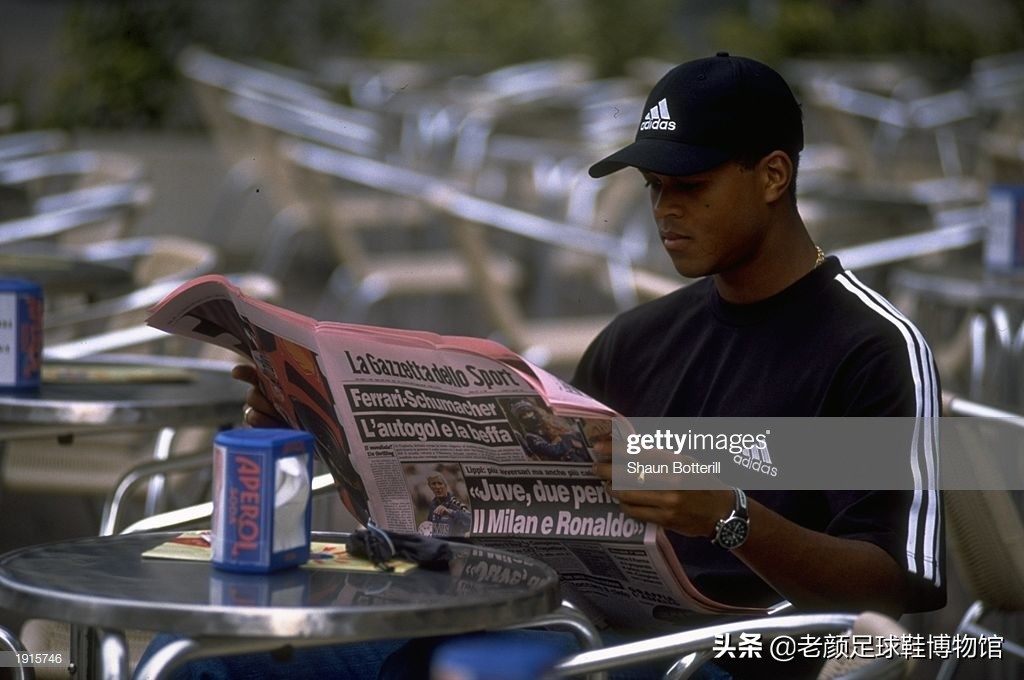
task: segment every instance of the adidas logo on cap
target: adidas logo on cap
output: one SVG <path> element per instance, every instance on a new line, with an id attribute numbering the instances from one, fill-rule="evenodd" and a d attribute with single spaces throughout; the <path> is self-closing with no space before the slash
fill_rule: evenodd
<path id="1" fill-rule="evenodd" d="M 656 106 L 652 107 L 645 115 L 640 126 L 640 131 L 653 130 L 666 130 L 670 131 L 676 129 L 676 123 L 671 118 L 668 109 L 667 100 L 663 97 Z"/>

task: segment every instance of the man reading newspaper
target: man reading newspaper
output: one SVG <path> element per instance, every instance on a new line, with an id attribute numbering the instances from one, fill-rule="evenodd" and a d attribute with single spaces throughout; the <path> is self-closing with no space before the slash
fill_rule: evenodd
<path id="1" fill-rule="evenodd" d="M 797 211 L 795 185 L 803 132 L 800 108 L 785 81 L 771 67 L 722 53 L 674 67 L 652 88 L 633 143 L 591 166 L 594 178 L 630 167 L 648 187 L 653 215 L 667 254 L 681 274 L 701 281 L 620 315 L 590 346 L 575 373 L 573 385 L 627 417 L 812 416 L 901 416 L 921 419 L 938 415 L 939 384 L 930 351 L 918 330 L 889 303 L 815 246 Z M 610 444 L 602 444 L 594 470 L 627 517 L 662 527 L 692 583 L 715 600 L 744 607 L 764 607 L 785 599 L 804 611 L 880 611 L 894 616 L 941 607 L 946 599 L 940 499 L 936 491 L 749 491 L 733 488 L 655 491 L 611 488 Z M 397 641 L 302 652 L 303 659 L 289 664 L 289 674 L 330 668 L 350 677 L 425 677 L 431 644 L 411 643 L 393 654 Z M 696 677 L 812 677 L 820 659 L 775 663 L 766 659 L 722 659 L 704 666 Z M 255 387 L 247 401 L 246 422 L 254 428 L 281 424 L 268 397 Z M 908 460 L 932 448 L 928 428 L 908 446 Z M 248 657 L 218 668 L 233 673 L 270 661 Z M 255 368 L 237 367 L 235 377 L 258 385 Z M 631 631 L 616 631 L 607 636 L 613 642 Z M 537 632 L 547 640 L 561 634 Z"/>

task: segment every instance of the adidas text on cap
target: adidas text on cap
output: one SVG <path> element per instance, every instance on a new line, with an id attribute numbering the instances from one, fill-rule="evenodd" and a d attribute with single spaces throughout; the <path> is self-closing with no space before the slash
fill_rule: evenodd
<path id="1" fill-rule="evenodd" d="M 796 152 L 803 148 L 803 131 L 800 107 L 785 80 L 773 69 L 755 60 L 719 53 L 715 56 L 687 62 L 672 69 L 654 86 L 646 101 L 634 142 L 591 166 L 589 172 L 592 177 L 601 177 L 628 166 L 672 176 L 684 176 L 708 170 L 727 161 L 782 149 Z"/>

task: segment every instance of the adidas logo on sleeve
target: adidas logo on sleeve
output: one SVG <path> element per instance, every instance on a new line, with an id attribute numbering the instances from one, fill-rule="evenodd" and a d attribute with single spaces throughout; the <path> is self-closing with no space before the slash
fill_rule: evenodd
<path id="1" fill-rule="evenodd" d="M 653 130 L 666 130 L 670 131 L 676 129 L 676 123 L 671 120 L 666 99 L 662 98 L 657 105 L 650 108 L 645 115 L 640 127 L 640 131 Z"/>

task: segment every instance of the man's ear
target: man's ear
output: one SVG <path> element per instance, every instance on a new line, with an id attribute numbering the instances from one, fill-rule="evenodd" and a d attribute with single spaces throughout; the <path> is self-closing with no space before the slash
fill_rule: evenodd
<path id="1" fill-rule="evenodd" d="M 792 161 L 786 153 L 780 150 L 775 150 L 761 159 L 759 164 L 762 170 L 764 198 L 767 203 L 774 203 L 786 196 L 793 176 L 793 168 Z"/>

